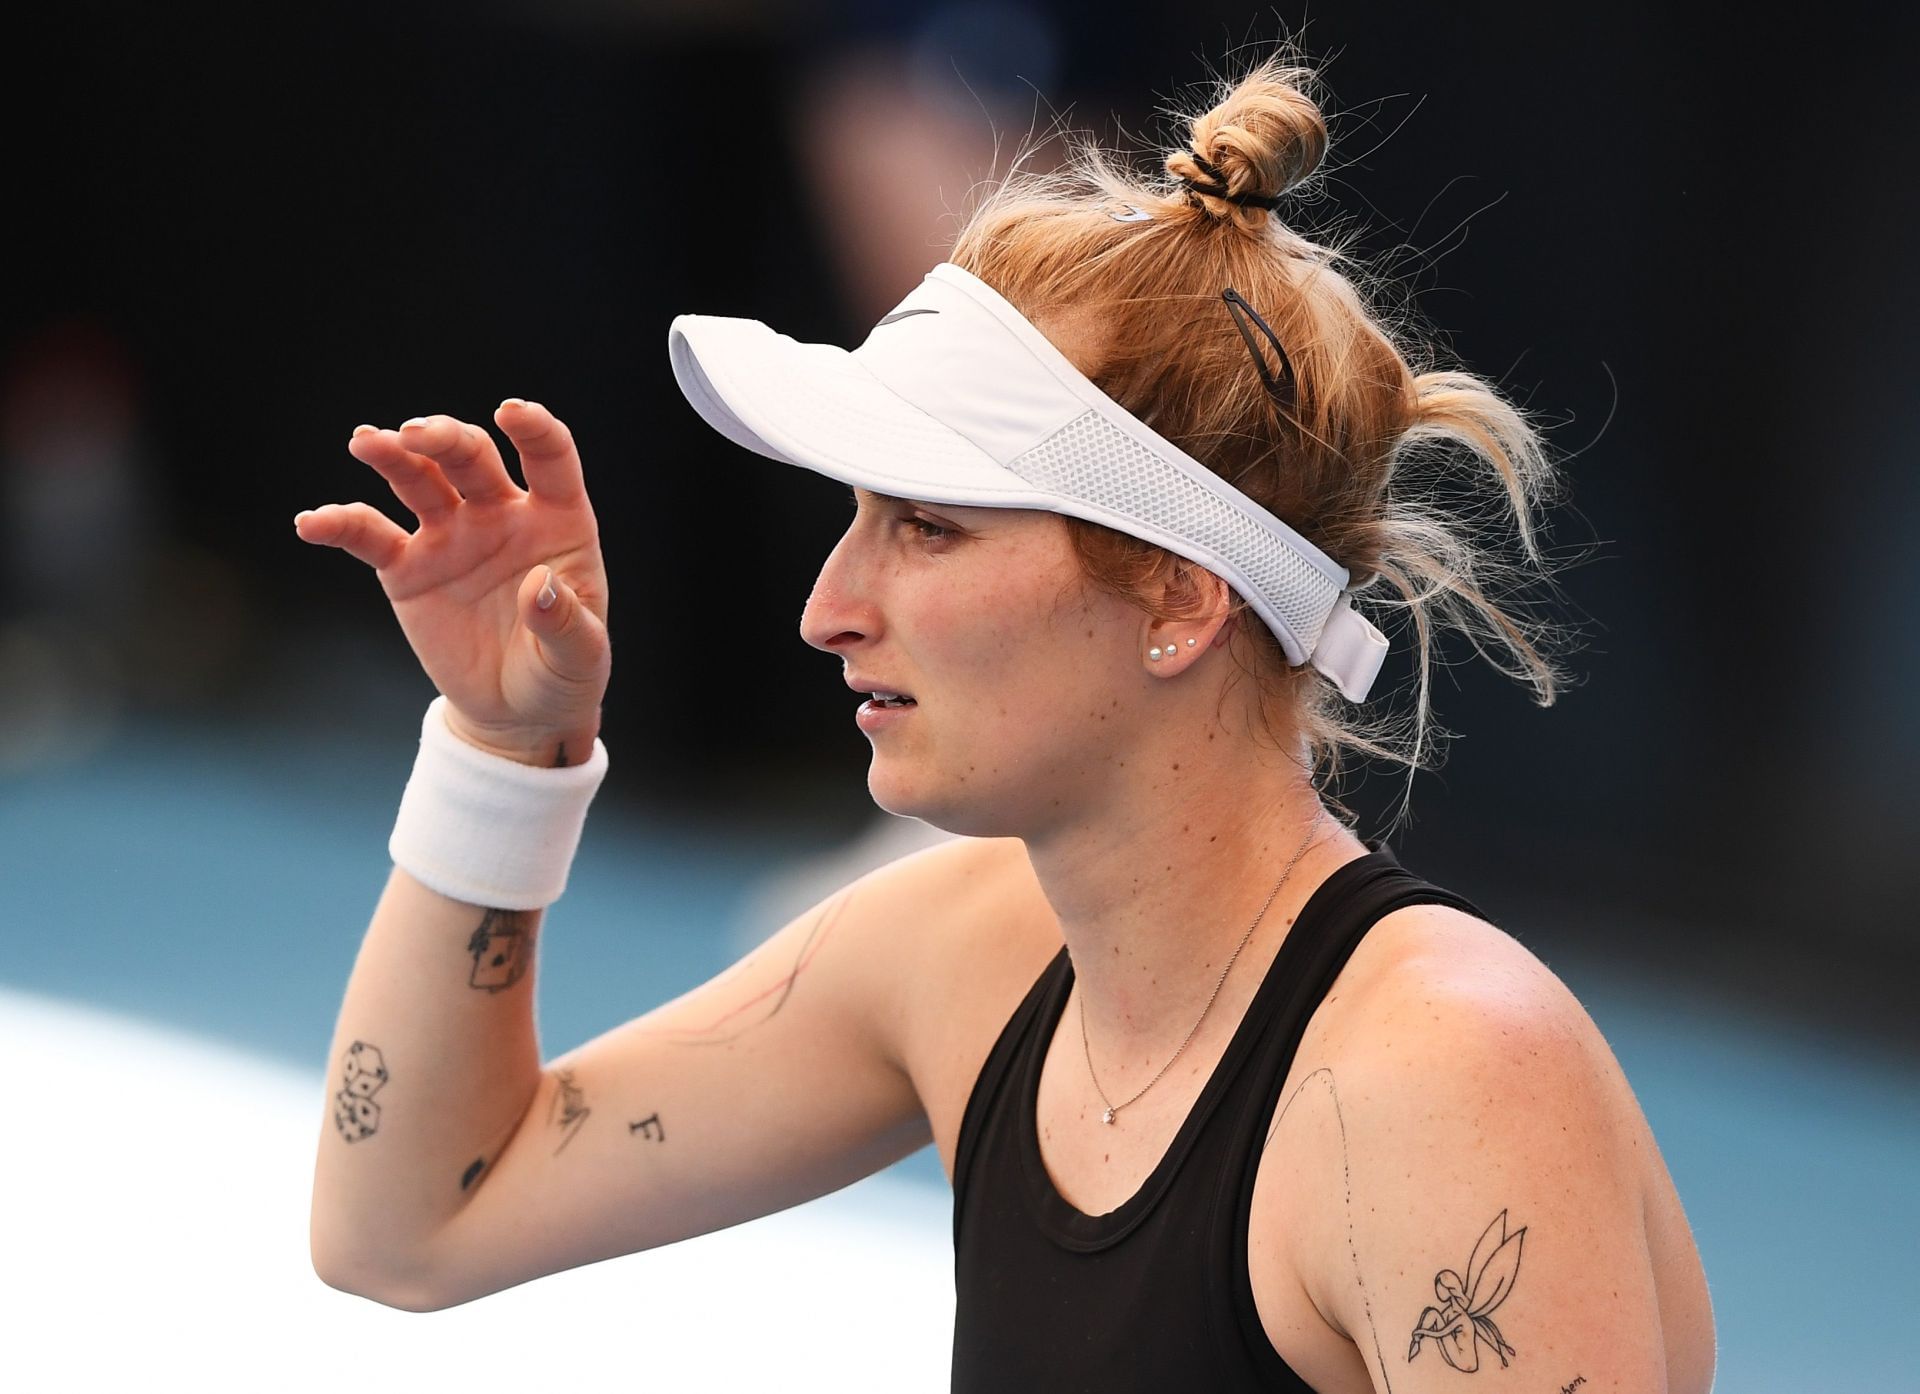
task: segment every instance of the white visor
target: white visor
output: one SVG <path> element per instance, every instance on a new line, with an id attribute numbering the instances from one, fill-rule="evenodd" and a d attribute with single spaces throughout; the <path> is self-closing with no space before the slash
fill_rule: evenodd
<path id="1" fill-rule="evenodd" d="M 1386 637 L 1351 606 L 1350 573 L 1264 508 L 1142 423 L 1093 384 L 1023 316 L 987 284 L 955 264 L 941 262 L 854 350 L 797 341 L 754 319 L 682 314 L 668 331 L 671 366 L 682 392 L 710 425 L 748 450 L 889 496 L 932 503 L 1045 510 L 1085 518 L 1166 548 L 1213 571 L 1253 605 L 1295 667 L 1310 662 L 1354 702 L 1365 701 L 1385 657 Z"/>

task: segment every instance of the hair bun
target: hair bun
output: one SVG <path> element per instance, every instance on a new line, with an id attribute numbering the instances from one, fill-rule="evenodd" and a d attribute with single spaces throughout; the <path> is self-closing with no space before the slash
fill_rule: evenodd
<path id="1" fill-rule="evenodd" d="M 1283 194 L 1310 178 L 1324 158 L 1329 136 L 1321 109 L 1308 90 L 1318 82 L 1313 71 L 1273 56 L 1231 85 L 1223 83 L 1214 106 L 1191 123 L 1188 148 L 1170 152 L 1164 162 L 1168 172 L 1188 183 L 1187 197 L 1216 216 L 1255 220 Z M 1226 196 L 1210 193 L 1205 189 L 1223 189 Z"/>

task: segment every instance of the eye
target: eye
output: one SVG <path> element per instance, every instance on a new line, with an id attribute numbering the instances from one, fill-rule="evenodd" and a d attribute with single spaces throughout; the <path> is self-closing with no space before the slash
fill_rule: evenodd
<path id="1" fill-rule="evenodd" d="M 909 516 L 900 520 L 904 525 L 925 530 L 918 534 L 923 540 L 936 541 L 951 535 L 952 530 L 918 517 Z"/>

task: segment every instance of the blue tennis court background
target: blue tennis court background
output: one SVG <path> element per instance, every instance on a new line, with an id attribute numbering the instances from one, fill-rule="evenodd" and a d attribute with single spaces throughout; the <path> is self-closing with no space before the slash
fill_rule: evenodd
<path id="1" fill-rule="evenodd" d="M 388 868 L 385 842 L 418 727 L 406 680 L 393 681 L 391 717 L 361 729 L 131 723 L 76 761 L 18 775 L 0 785 L 0 845 L 5 851 L 8 934 L 0 984 L 211 1036 L 242 1054 L 287 1063 L 312 1075 L 317 1130 L 325 1052 L 352 959 Z M 1904 1338 L 1919 1299 L 1920 1205 L 1913 1182 L 1920 1149 L 1920 1071 L 1875 1049 L 1669 984 L 1633 981 L 1598 955 L 1552 962 L 1607 1034 L 1652 1124 L 1690 1217 L 1708 1270 L 1721 1340 L 1719 1389 L 1744 1393 L 1918 1389 Z M 742 817 L 720 826 L 608 807 L 592 816 L 569 889 L 542 937 L 538 1010 L 544 1050 L 550 1057 L 706 979 L 772 926 L 742 920 L 766 901 L 760 889 L 824 850 L 801 836 Z M 898 1177 L 944 1196 L 946 1183 L 929 1148 L 893 1168 Z M 31 1127 L 31 1110 L 14 1112 L 9 1149 L 60 1146 Z M 595 1281 L 616 1285 L 644 1253 L 598 1267 Z M 614 750 L 612 780 L 644 781 L 647 771 Z M 207 1244 L 218 1245 L 225 1221 L 215 1196 L 207 1206 Z M 725 1292 L 685 1292 L 689 1305 L 726 1301 Z M 43 1203 L 86 1207 L 86 1195 L 40 1197 Z M 131 1232 L 113 1241 L 138 1256 L 143 1236 Z M 36 1062 L 37 1078 L 57 1078 L 57 1062 Z M 848 1312 L 847 1341 L 859 1341 L 859 1313 Z M 124 1185 L 141 1186 L 141 1168 L 129 1165 Z"/>
<path id="2" fill-rule="evenodd" d="M 1907 63 L 1920 10 L 1827 4 L 1782 27 L 1670 6 L 1649 27 L 1616 7 L 1252 6 L 1217 0 L 1098 16 L 1056 0 L 825 0 L 824 4 L 291 6 L 264 28 L 250 10 L 29 5 L 13 101 L 16 266 L 0 321 L 0 1030 L 12 1066 L 0 1157 L 0 1388 L 122 1388 L 181 1376 L 198 1388 L 412 1390 L 487 1379 L 551 1355 L 539 1377 L 726 1386 L 750 1339 L 809 1302 L 782 1388 L 944 1388 L 942 1341 L 882 1301 L 922 1267 L 858 1275 L 847 1255 L 894 1261 L 848 1206 L 941 1251 L 945 1188 L 932 1153 L 791 1215 L 418 1319 L 324 1290 L 307 1267 L 303 1215 L 333 1016 L 376 895 L 427 689 L 363 567 L 293 541 L 295 510 L 360 496 L 397 512 L 342 447 L 354 424 L 446 410 L 477 420 L 510 392 L 554 405 L 581 440 L 614 590 L 613 772 L 541 947 L 540 1027 L 551 1056 L 694 985 L 904 832 L 837 849 L 866 755 L 832 661 L 797 642 L 792 617 L 845 518 L 840 490 L 721 440 L 679 399 L 659 343 L 675 313 L 751 314 L 801 338 L 853 345 L 942 253 L 988 150 L 1071 108 L 1075 125 L 1152 148 L 1148 109 L 1286 27 L 1329 69 L 1337 136 L 1326 186 L 1289 213 L 1315 228 L 1356 219 L 1454 352 L 1551 424 L 1575 486 L 1561 544 L 1605 543 L 1568 583 L 1591 634 L 1578 689 L 1544 712 L 1474 664 L 1434 688 L 1439 718 L 1466 734 L 1441 778 L 1421 779 L 1406 863 L 1490 909 L 1567 980 L 1613 1044 L 1675 1175 L 1713 1285 L 1723 1391 L 1920 1391 L 1905 1339 L 1920 1303 L 1920 1073 L 1914 1012 L 1920 557 L 1911 400 L 1919 183 L 1897 156 L 1920 140 Z M 700 1363 L 648 1362 L 717 1303 L 737 1322 Z M 316 1294 L 311 1328 L 257 1327 L 261 1294 Z M 746 1266 L 704 1282 L 682 1264 L 711 1250 Z M 131 1372 L 106 1386 L 75 1373 L 91 1358 Z M 155 1310 L 183 1324 L 154 1350 Z"/>

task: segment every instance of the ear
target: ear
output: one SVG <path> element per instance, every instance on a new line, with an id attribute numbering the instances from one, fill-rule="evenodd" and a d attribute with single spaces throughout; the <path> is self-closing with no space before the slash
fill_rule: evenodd
<path id="1" fill-rule="evenodd" d="M 1215 629 L 1225 621 L 1233 606 L 1234 596 L 1230 586 L 1214 572 L 1184 557 L 1175 557 L 1173 574 L 1163 593 L 1166 598 L 1182 607 L 1192 605 L 1197 617 L 1192 623 L 1205 623 Z"/>
<path id="2" fill-rule="evenodd" d="M 1217 574 L 1184 557 L 1172 556 L 1169 574 L 1159 587 L 1158 599 L 1165 607 L 1186 612 L 1193 617 L 1175 621 L 1149 620 L 1145 627 L 1146 646 L 1172 643 L 1178 652 L 1197 654 L 1224 642 L 1231 625 L 1229 617 L 1235 597 L 1230 587 Z"/>

